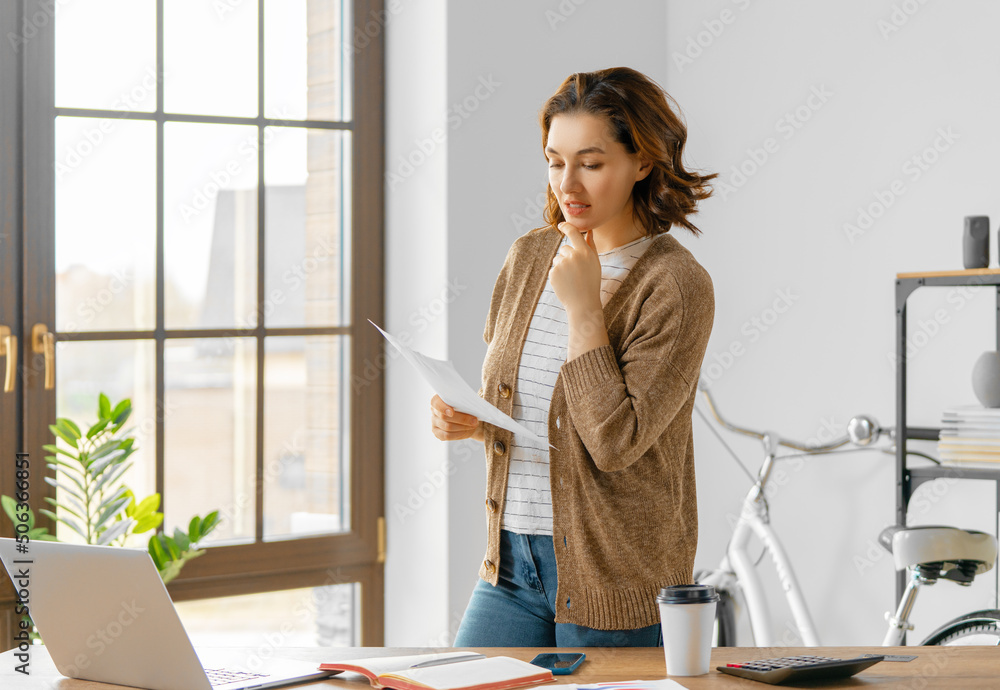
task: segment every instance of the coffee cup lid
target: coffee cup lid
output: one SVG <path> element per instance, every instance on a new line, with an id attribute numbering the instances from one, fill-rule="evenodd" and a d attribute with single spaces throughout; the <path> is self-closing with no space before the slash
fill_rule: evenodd
<path id="1" fill-rule="evenodd" d="M 665 604 L 687 604 L 716 602 L 720 599 L 713 585 L 701 584 L 689 584 L 663 587 L 657 597 L 657 602 Z"/>

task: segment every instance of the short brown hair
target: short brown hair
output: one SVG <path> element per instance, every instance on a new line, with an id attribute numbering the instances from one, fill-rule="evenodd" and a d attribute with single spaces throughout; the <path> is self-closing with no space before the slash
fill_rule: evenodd
<path id="1" fill-rule="evenodd" d="M 651 235 L 667 232 L 675 224 L 683 226 L 696 235 L 701 231 L 686 217 L 696 212 L 697 202 L 711 197 L 712 191 L 708 183 L 718 174 L 700 175 L 687 171 L 682 165 L 682 155 L 687 136 L 686 126 L 668 103 L 676 103 L 659 85 L 638 71 L 625 67 L 615 67 L 587 73 L 577 73 L 569 76 L 546 102 L 540 113 L 543 153 L 546 146 L 552 120 L 556 115 L 584 113 L 601 116 L 607 119 L 617 140 L 628 152 L 653 161 L 653 169 L 645 178 L 635 183 L 632 193 L 633 213 Z M 545 221 L 554 226 L 565 220 L 552 188 L 548 186 Z"/>

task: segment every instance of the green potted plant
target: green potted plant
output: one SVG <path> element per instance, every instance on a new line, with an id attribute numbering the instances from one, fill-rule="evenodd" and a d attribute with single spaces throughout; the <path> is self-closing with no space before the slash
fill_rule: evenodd
<path id="1" fill-rule="evenodd" d="M 219 523 L 218 511 L 214 511 L 203 517 L 193 516 L 186 531 L 176 528 L 172 535 L 154 532 L 163 523 L 163 513 L 159 511 L 160 496 L 157 492 L 139 501 L 122 479 L 133 463 L 128 459 L 137 450 L 131 430 L 122 430 L 132 411 L 130 399 L 125 399 L 114 405 L 102 392 L 98 399 L 97 421 L 84 430 L 70 419 L 60 417 L 50 430 L 67 444 L 65 448 L 56 444 L 46 445 L 48 465 L 56 475 L 43 479 L 58 490 L 58 498 L 44 498 L 54 508 L 39 510 L 42 514 L 64 525 L 88 544 L 125 546 L 133 535 L 150 533 L 147 548 L 165 584 L 178 576 L 185 563 L 203 554 L 198 545 Z M 29 510 L 27 523 L 29 540 L 57 540 L 46 528 L 35 526 L 35 517 Z M 2 509 L 16 525 L 16 503 L 10 496 L 1 496 Z"/>

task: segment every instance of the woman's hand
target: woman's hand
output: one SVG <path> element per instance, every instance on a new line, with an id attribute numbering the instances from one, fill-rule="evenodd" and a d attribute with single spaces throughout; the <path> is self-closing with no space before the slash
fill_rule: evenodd
<path id="1" fill-rule="evenodd" d="M 564 221 L 558 227 L 569 239 L 569 244 L 562 246 L 553 261 L 553 265 L 549 272 L 549 278 L 557 297 L 566 309 L 569 331 L 567 349 L 567 362 L 591 350 L 609 344 L 600 295 L 601 281 L 601 266 L 591 230 L 585 239 L 576 227 Z"/>
<path id="2" fill-rule="evenodd" d="M 549 274 L 549 279 L 558 298 L 570 315 L 576 312 L 581 314 L 590 311 L 602 309 L 600 297 L 601 277 L 601 266 L 591 231 L 585 238 L 575 226 L 568 222 L 561 222 L 558 228 L 569 238 L 569 243 L 562 246 L 554 259 Z"/>
<path id="3" fill-rule="evenodd" d="M 443 441 L 459 440 L 471 438 L 480 442 L 484 441 L 482 424 L 477 417 L 457 411 L 442 400 L 436 393 L 431 400 L 432 420 L 432 431 L 435 437 Z"/>

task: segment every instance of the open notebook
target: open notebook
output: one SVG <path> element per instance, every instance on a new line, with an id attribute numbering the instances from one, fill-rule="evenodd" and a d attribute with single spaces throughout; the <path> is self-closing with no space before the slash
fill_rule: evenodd
<path id="1" fill-rule="evenodd" d="M 324 671 L 359 673 L 367 677 L 374 688 L 390 688 L 394 690 L 502 690 L 554 681 L 552 673 L 548 670 L 517 659 L 501 656 L 487 658 L 473 652 L 455 652 L 439 654 L 373 658 L 321 664 L 319 668 Z"/>

